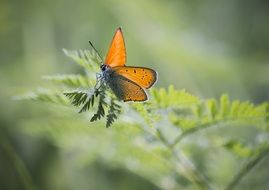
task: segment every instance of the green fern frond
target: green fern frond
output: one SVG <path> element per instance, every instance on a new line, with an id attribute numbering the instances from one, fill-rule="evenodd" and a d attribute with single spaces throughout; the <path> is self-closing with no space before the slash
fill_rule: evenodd
<path id="1" fill-rule="evenodd" d="M 227 142 L 224 145 L 225 149 L 226 148 L 237 155 L 241 157 L 249 157 L 255 154 L 256 150 L 256 148 L 255 150 L 253 146 L 251 149 L 251 147 L 246 145 L 246 144 L 241 143 L 237 140 L 231 140 Z"/>
<path id="2" fill-rule="evenodd" d="M 44 88 L 40 88 L 35 92 L 30 92 L 26 94 L 14 97 L 15 100 L 27 100 L 40 101 L 45 102 L 58 104 L 63 105 L 68 105 L 69 103 L 68 99 L 63 95 L 59 92 L 52 91 Z"/>
<path id="3" fill-rule="evenodd" d="M 198 126 L 198 122 L 192 118 L 184 117 L 177 117 L 175 114 L 171 114 L 169 118 L 172 123 L 176 126 L 180 127 L 183 132 L 189 130 Z"/>
<path id="4" fill-rule="evenodd" d="M 46 80 L 50 81 L 56 84 L 60 84 L 64 85 L 68 87 L 75 88 L 86 88 L 93 87 L 96 81 L 95 82 L 95 78 L 92 78 L 78 74 L 74 75 L 72 74 L 68 75 L 64 74 L 59 75 L 51 76 L 49 75 L 41 77 Z"/>
<path id="5" fill-rule="evenodd" d="M 101 87 L 97 89 L 93 89 L 91 93 L 89 92 L 76 90 L 71 92 L 65 92 L 64 95 L 70 99 L 72 104 L 77 107 L 82 105 L 82 106 L 79 112 L 80 113 L 88 111 L 91 107 L 94 107 L 94 103 L 97 97 L 99 96 L 97 110 L 95 114 L 91 117 L 90 121 L 93 122 L 97 120 L 100 120 L 101 118 L 106 116 L 107 119 L 106 126 L 107 127 L 111 126 L 113 122 L 117 119 L 121 111 L 121 107 L 114 98 L 115 97 L 111 98 L 110 102 L 107 102 L 108 96 L 106 92 L 106 87 L 102 86 Z M 108 109 L 108 113 L 106 115 L 106 109 Z"/>
<path id="6" fill-rule="evenodd" d="M 88 91 L 89 92 L 76 90 L 75 91 L 69 92 L 65 92 L 64 95 L 68 97 L 73 105 L 78 107 L 79 106 L 83 105 L 80 110 L 79 113 L 85 112 L 89 110 L 90 108 L 94 106 L 95 98 L 96 97 L 98 97 L 98 95 L 103 94 L 98 91 L 100 90 L 96 90 Z M 101 112 L 102 114 L 103 107 L 99 105 L 97 110 L 102 109 L 98 112 Z M 100 96 L 99 103 L 100 105 L 100 101 L 103 97 Z M 101 103 L 102 104 L 104 104 L 103 99 Z"/>
<path id="7" fill-rule="evenodd" d="M 198 104 L 191 108 L 192 112 L 188 112 L 189 108 L 186 109 L 180 112 L 173 110 L 169 117 L 171 122 L 182 130 L 182 132 L 174 141 L 171 146 L 175 145 L 184 137 L 197 131 L 213 126 L 217 126 L 220 124 L 224 124 L 226 125 L 234 123 L 235 124 L 239 124 L 243 126 L 250 125 L 257 128 L 263 129 L 263 130 L 268 128 L 268 122 L 266 119 L 269 113 L 268 110 L 268 104 L 254 105 L 248 102 L 241 102 L 237 100 L 230 101 L 228 95 L 222 95 L 219 101 L 212 99 L 202 101 Z"/>
<path id="8" fill-rule="evenodd" d="M 148 126 L 153 127 L 154 123 L 158 121 L 160 118 L 161 117 L 159 113 L 157 113 L 158 111 L 158 107 L 157 105 L 153 103 L 146 102 L 141 104 L 133 103 L 132 105 L 132 109 L 134 110 L 143 118 L 147 125 L 150 125 Z"/>
<path id="9" fill-rule="evenodd" d="M 268 111 L 267 110 L 266 105 L 259 105 L 255 106 L 255 105 L 247 101 L 243 102 L 237 101 L 239 100 L 230 101 L 228 95 L 222 95 L 218 103 L 217 101 L 212 99 L 210 100 L 205 101 L 205 105 L 206 104 L 209 111 L 209 116 L 207 116 L 213 120 L 224 120 L 222 121 L 228 120 L 226 121 L 233 120 L 242 120 L 249 122 L 250 120 L 254 120 L 258 121 L 260 119 L 264 120 L 263 119 L 268 115 Z"/>
<path id="10" fill-rule="evenodd" d="M 222 117 L 225 117 L 229 114 L 230 110 L 230 103 L 229 96 L 227 94 L 223 94 L 220 98 L 220 115 L 221 113 Z"/>
<path id="11" fill-rule="evenodd" d="M 66 92 L 58 91 L 43 90 L 18 97 L 16 99 L 24 99 L 55 103 L 63 105 L 73 105 L 80 108 L 79 113 L 89 111 L 92 116 L 89 122 L 93 122 L 106 117 L 106 127 L 110 127 L 121 114 L 125 114 L 122 110 L 123 104 L 127 109 L 129 108 L 137 115 L 141 116 L 142 122 L 136 123 L 132 123 L 132 126 L 137 126 L 144 129 L 131 135 L 142 137 L 147 136 L 151 140 L 145 139 L 139 139 L 142 148 L 157 155 L 168 163 L 170 172 L 174 174 L 175 172 L 187 179 L 202 189 L 208 189 L 206 177 L 200 175 L 200 171 L 184 153 L 184 148 L 178 152 L 176 145 L 184 138 L 202 129 L 215 126 L 233 126 L 234 122 L 242 123 L 242 126 L 253 126 L 262 129 L 269 129 L 269 108 L 268 103 L 257 105 L 237 100 L 230 100 L 229 96 L 225 94 L 218 99 L 213 99 L 203 100 L 183 90 L 176 90 L 172 85 L 167 89 L 162 88 L 160 89 L 153 88 L 150 92 L 150 97 L 149 101 L 141 103 L 121 103 L 115 99 L 115 95 L 106 88 L 104 81 L 94 81 L 95 73 L 100 71 L 99 65 L 100 61 L 96 52 L 86 50 L 72 51 L 64 50 L 65 54 L 70 57 L 78 64 L 82 66 L 85 70 L 86 75 L 67 75 L 45 76 L 44 79 L 51 81 L 56 85 L 62 85 L 58 88 Z M 264 142 L 252 147 L 237 140 L 232 140 L 223 145 L 230 151 L 244 158 L 250 158 L 259 155 L 262 150 L 267 150 L 269 146 L 268 141 Z M 59 134 L 59 136 L 65 136 L 66 127 Z M 50 130 L 51 135 L 55 133 L 55 127 Z M 73 130 L 74 123 L 71 123 L 69 128 Z M 120 134 L 116 128 L 112 133 Z M 183 168 L 184 172 L 180 171 L 174 168 Z M 126 135 L 121 134 L 126 143 Z M 161 155 L 160 152 L 165 152 L 165 156 Z M 128 129 L 128 133 L 132 130 L 133 129 Z M 63 144 L 67 142 L 63 139 Z M 231 184 L 234 185 L 235 179 Z"/>
<path id="12" fill-rule="evenodd" d="M 99 72 L 100 68 L 100 62 L 101 64 L 102 60 L 100 60 L 97 53 L 93 50 L 92 51 L 88 50 L 69 50 L 63 49 L 64 54 L 69 57 L 71 58 L 78 64 L 84 68 L 88 71 L 92 73 L 96 73 Z"/>
<path id="13" fill-rule="evenodd" d="M 108 112 L 107 117 L 106 127 L 110 127 L 115 120 L 116 118 L 117 120 L 118 116 L 121 112 L 121 106 L 117 103 L 115 99 L 112 98 L 110 102 L 109 108 Z"/>
<path id="14" fill-rule="evenodd" d="M 79 113 L 85 112 L 89 110 L 91 106 L 92 108 L 94 106 L 95 94 L 94 93 L 91 95 L 88 94 L 88 96 L 86 102 L 85 104 L 84 102 L 84 104 L 80 110 Z"/>
<path id="15" fill-rule="evenodd" d="M 90 120 L 90 122 L 95 122 L 93 121 L 99 120 L 103 117 L 105 116 L 105 112 L 103 104 L 100 102 L 99 102 L 98 106 L 98 110 L 97 111 L 92 117 Z"/>
<path id="16" fill-rule="evenodd" d="M 83 91 L 75 91 L 71 92 L 65 92 L 64 95 L 70 99 L 72 104 L 75 106 L 81 106 L 79 105 L 84 104 L 88 97 L 87 92 Z"/>
<path id="17" fill-rule="evenodd" d="M 163 89 L 165 88 L 157 89 L 152 89 L 151 92 L 151 97 L 152 99 L 150 100 L 151 104 L 158 106 L 159 108 L 178 107 L 189 107 L 196 104 L 200 102 L 199 98 L 192 95 L 184 90 L 175 90 L 173 86 L 171 84 L 168 88 L 168 90 Z"/>
<path id="18" fill-rule="evenodd" d="M 208 115 L 208 117 L 212 120 L 214 120 L 216 118 L 217 112 L 218 114 L 217 101 L 214 99 L 210 99 L 205 102 L 205 103 Z"/>
<path id="19" fill-rule="evenodd" d="M 183 90 L 176 90 L 171 84 L 167 90 L 163 88 L 159 89 L 153 88 L 150 92 L 150 100 L 145 103 L 137 103 L 131 104 L 133 109 L 144 118 L 147 124 L 152 125 L 162 117 L 159 113 L 164 113 L 169 116 L 170 120 L 175 126 L 179 126 L 184 131 L 193 130 L 193 128 L 206 127 L 216 123 L 235 121 L 241 120 L 247 122 L 252 123 L 251 120 L 255 120 L 255 126 L 264 124 L 265 117 L 268 117 L 268 110 L 266 110 L 266 106 L 255 106 L 248 102 L 230 101 L 228 95 L 221 96 L 219 101 L 215 99 L 203 100 Z M 117 111 L 113 101 L 106 101 L 113 99 L 113 95 L 103 88 L 97 90 L 93 77 L 97 71 L 98 73 L 100 60 L 96 52 L 87 50 L 70 51 L 64 49 L 63 51 L 67 56 L 72 58 L 75 62 L 83 67 L 88 75 L 87 76 L 79 75 L 66 75 L 46 76 L 42 78 L 53 82 L 57 85 L 59 84 L 69 88 L 91 88 L 92 93 L 88 90 L 74 90 L 63 94 L 70 99 L 72 104 L 76 106 L 81 106 L 79 113 L 88 111 L 90 108 L 94 108 L 95 101 L 98 101 L 97 111 L 90 120 L 95 121 L 107 115 L 107 125 L 109 127 L 119 113 L 113 111 Z M 32 99 L 66 104 L 67 100 L 61 95 L 41 92 L 27 99 Z M 108 109 L 108 114 L 106 115 L 106 109 Z M 261 124 L 258 124 L 258 119 Z"/>
<path id="20" fill-rule="evenodd" d="M 104 107 L 108 105 L 107 104 L 105 100 L 106 96 L 105 91 L 99 91 L 97 95 L 98 97 L 99 95 L 99 102 L 97 111 L 92 117 L 90 120 L 92 122 L 100 119 L 105 116 L 105 111 Z"/>

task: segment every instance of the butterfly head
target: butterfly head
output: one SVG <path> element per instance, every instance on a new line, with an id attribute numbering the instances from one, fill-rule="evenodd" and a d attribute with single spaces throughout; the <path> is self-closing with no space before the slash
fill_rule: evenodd
<path id="1" fill-rule="evenodd" d="M 104 64 L 103 63 L 100 67 L 102 72 L 107 71 L 109 67 L 108 65 Z"/>
<path id="2" fill-rule="evenodd" d="M 101 72 L 102 79 L 106 80 L 105 81 L 105 82 L 109 81 L 111 73 L 113 72 L 110 66 L 106 65 L 107 64 L 103 64 L 100 66 L 101 70 L 102 74 Z"/>

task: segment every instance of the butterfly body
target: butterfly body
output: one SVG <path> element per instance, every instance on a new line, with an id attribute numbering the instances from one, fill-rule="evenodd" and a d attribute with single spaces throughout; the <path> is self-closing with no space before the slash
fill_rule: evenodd
<path id="1" fill-rule="evenodd" d="M 126 53 L 124 41 L 122 32 L 120 27 L 118 28 L 115 33 L 108 53 L 104 64 L 101 65 L 102 77 L 107 85 L 109 86 L 114 93 L 120 100 L 127 101 L 147 101 L 148 97 L 144 89 L 147 89 L 153 86 L 153 85 L 157 80 L 157 72 L 152 69 L 144 67 L 137 67 L 125 66 L 126 60 Z"/>

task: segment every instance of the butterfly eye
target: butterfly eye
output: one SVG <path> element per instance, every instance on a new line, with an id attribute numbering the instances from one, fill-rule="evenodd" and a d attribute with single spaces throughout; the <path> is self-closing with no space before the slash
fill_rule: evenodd
<path id="1" fill-rule="evenodd" d="M 106 69 L 106 65 L 102 64 L 100 67 L 102 71 L 105 71 Z"/>

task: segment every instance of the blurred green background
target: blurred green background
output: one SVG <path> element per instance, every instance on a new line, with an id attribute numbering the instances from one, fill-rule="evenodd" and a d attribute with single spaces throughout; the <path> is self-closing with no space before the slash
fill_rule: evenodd
<path id="1" fill-rule="evenodd" d="M 145 66 L 153 68 L 159 72 L 157 87 L 167 87 L 170 83 L 179 89 L 183 88 L 197 96 L 204 98 L 218 97 L 223 93 L 228 93 L 232 99 L 249 100 L 256 103 L 261 103 L 269 99 L 269 1 L 263 0 L 252 1 L 248 0 L 220 1 L 206 0 L 202 1 L 172 0 L 163 1 L 159 0 L 136 1 L 128 0 L 102 0 L 98 1 L 84 0 L 42 0 L 38 1 L 30 0 L 0 0 L 0 82 L 1 86 L 0 95 L 0 120 L 1 124 L 0 133 L 0 189 L 158 189 L 153 182 L 145 177 L 129 170 L 128 167 L 117 167 L 109 158 L 104 161 L 98 161 L 98 156 L 88 156 L 78 159 L 77 155 L 94 150 L 91 155 L 100 155 L 108 153 L 99 147 L 105 146 L 107 150 L 121 149 L 120 145 L 113 145 L 112 140 L 119 137 L 112 132 L 113 127 L 108 130 L 101 125 L 96 127 L 88 126 L 89 122 L 77 114 L 75 110 L 69 110 L 48 104 L 12 101 L 12 96 L 37 88 L 43 84 L 42 75 L 62 73 L 77 73 L 82 71 L 71 61 L 63 55 L 62 48 L 71 49 L 89 49 L 89 39 L 104 57 L 116 28 L 121 25 L 124 34 L 127 50 L 128 65 Z M 56 143 L 45 135 L 38 135 L 31 129 L 43 126 L 53 126 L 59 124 L 59 120 L 64 121 L 71 126 L 64 130 L 71 132 L 67 137 L 61 138 L 61 142 Z M 82 134 L 86 133 L 90 140 L 81 142 L 79 137 L 71 136 L 77 130 Z M 172 189 L 169 180 L 164 185 L 163 189 Z M 263 184 L 269 175 L 267 171 L 263 180 L 256 182 Z M 114 158 L 116 163 L 125 158 L 119 157 Z M 61 136 L 61 130 L 55 128 L 57 135 Z M 83 164 L 86 160 L 91 160 L 91 164 Z M 128 128 L 124 134 L 128 137 Z M 122 138 L 123 143 L 129 138 Z"/>

